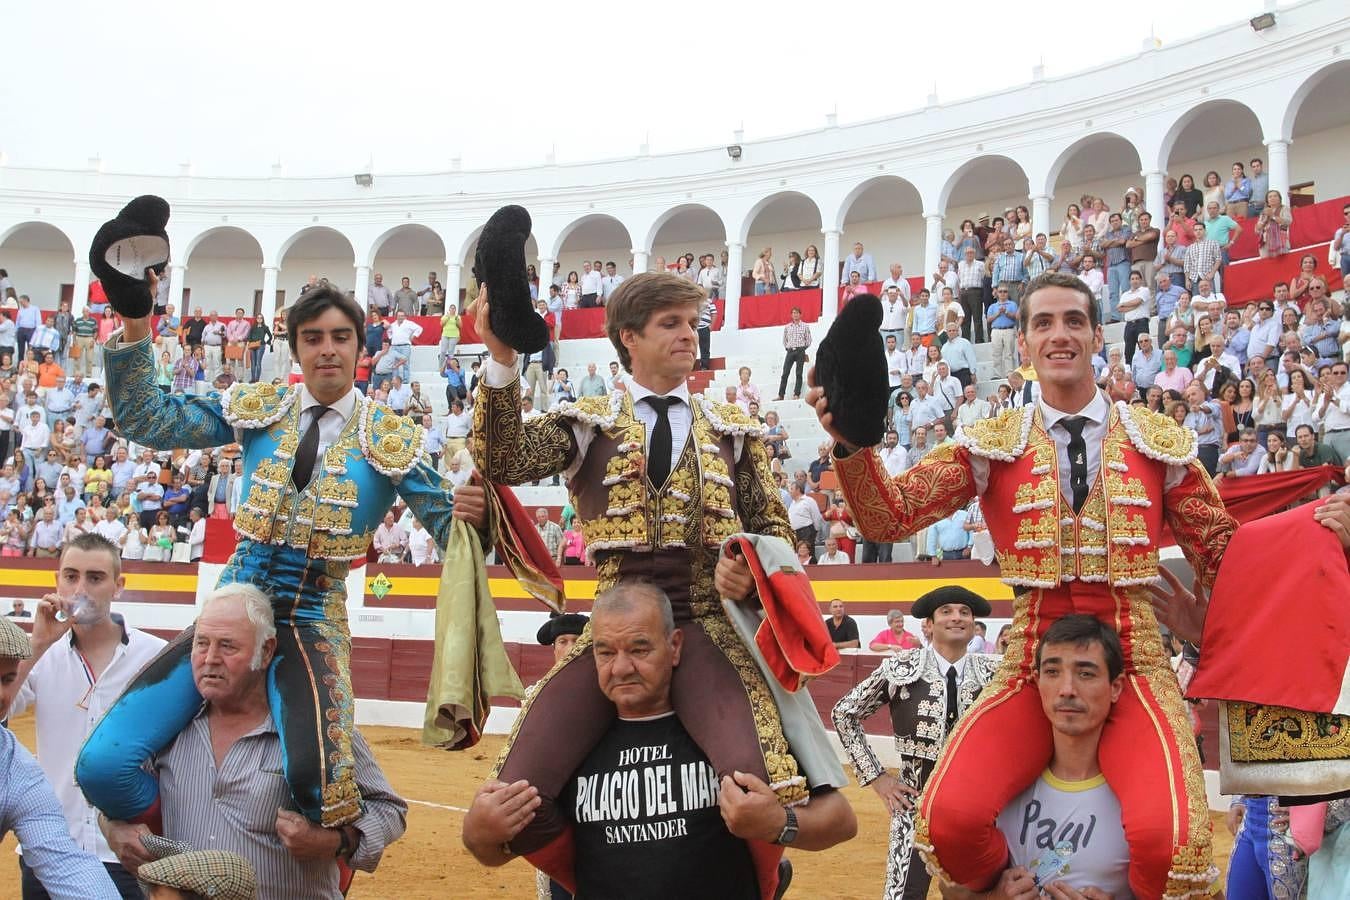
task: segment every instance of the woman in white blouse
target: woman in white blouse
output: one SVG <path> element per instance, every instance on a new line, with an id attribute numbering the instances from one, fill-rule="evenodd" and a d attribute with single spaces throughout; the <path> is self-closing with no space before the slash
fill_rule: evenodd
<path id="1" fill-rule="evenodd" d="M 1316 431 L 1318 426 L 1314 421 L 1312 410 L 1313 393 L 1308 388 L 1308 377 L 1302 369 L 1296 368 L 1289 373 L 1288 388 L 1282 399 L 1282 417 L 1286 425 L 1287 438 L 1291 444 L 1296 437 L 1296 429 L 1301 425 L 1308 425 Z"/>
<path id="2" fill-rule="evenodd" d="M 1078 204 L 1071 203 L 1067 205 L 1065 217 L 1059 229 L 1061 239 L 1076 245 L 1081 236 L 1082 224 L 1081 210 Z"/>
<path id="3" fill-rule="evenodd" d="M 808 245 L 805 249 L 805 255 L 798 268 L 798 279 L 802 288 L 806 289 L 820 286 L 820 280 L 822 273 L 821 262 L 815 245 Z"/>

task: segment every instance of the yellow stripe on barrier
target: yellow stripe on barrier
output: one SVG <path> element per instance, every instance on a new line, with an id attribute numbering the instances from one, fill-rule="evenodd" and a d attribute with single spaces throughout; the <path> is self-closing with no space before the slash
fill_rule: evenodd
<path id="1" fill-rule="evenodd" d="M 198 576 L 149 573 L 126 573 L 126 590 L 183 593 L 196 597 Z M 0 569 L 0 586 L 47 587 L 55 590 L 56 573 L 54 566 L 52 570 L 34 569 Z"/>

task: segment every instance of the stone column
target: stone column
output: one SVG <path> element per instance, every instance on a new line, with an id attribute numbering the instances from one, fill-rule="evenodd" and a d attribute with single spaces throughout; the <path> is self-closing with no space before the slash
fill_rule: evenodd
<path id="1" fill-rule="evenodd" d="M 86 259 L 76 259 L 74 263 L 75 267 L 72 300 L 72 316 L 77 318 L 81 315 L 87 304 L 88 292 L 90 280 L 90 268 Z"/>
<path id="2" fill-rule="evenodd" d="M 926 213 L 924 216 L 926 228 L 924 267 L 922 274 L 925 284 L 929 283 L 933 273 L 937 271 L 941 255 L 941 248 L 943 215 L 939 213 Z"/>
<path id="3" fill-rule="evenodd" d="M 1155 225 L 1160 229 L 1165 228 L 1168 218 L 1165 203 L 1165 173 L 1160 171 L 1147 171 L 1142 173 L 1145 180 L 1145 195 L 1144 199 L 1145 209 L 1151 213 Z"/>
<path id="4" fill-rule="evenodd" d="M 372 274 L 371 267 L 358 265 L 355 269 L 354 299 L 362 308 L 367 308 Z"/>
<path id="5" fill-rule="evenodd" d="M 1032 218 L 1033 234 L 1044 233 L 1048 236 L 1054 229 L 1051 223 L 1051 204 L 1052 196 L 1043 194 L 1031 196 L 1032 208 Z M 1022 247 L 1015 248 L 1020 252 Z"/>
<path id="6" fill-rule="evenodd" d="M 446 272 L 443 284 L 446 294 L 446 305 L 455 304 L 458 311 L 462 313 L 460 296 L 462 273 L 462 264 L 446 261 Z"/>
<path id="7" fill-rule="evenodd" d="M 179 315 L 183 315 L 183 298 L 185 283 L 186 266 L 171 263 L 166 271 L 170 278 L 167 304 L 172 304 Z"/>
<path id="8" fill-rule="evenodd" d="M 649 266 L 649 252 L 646 250 L 641 250 L 634 248 L 629 251 L 632 257 L 632 274 L 647 273 Z"/>
<path id="9" fill-rule="evenodd" d="M 728 252 L 728 261 L 727 270 L 724 274 L 725 281 L 723 295 L 725 299 L 725 312 L 723 330 L 728 331 L 739 330 L 739 308 L 741 296 L 741 287 L 743 268 L 743 255 L 744 247 L 743 243 L 727 241 L 726 245 Z"/>
<path id="10" fill-rule="evenodd" d="M 824 261 L 824 273 L 821 281 L 823 293 L 822 319 L 831 320 L 837 315 L 839 302 L 840 244 L 841 231 L 827 229 L 822 232 L 825 240 Z"/>
<path id="11" fill-rule="evenodd" d="M 262 269 L 263 277 L 261 301 L 259 311 L 269 328 L 277 312 L 276 303 L 276 298 L 278 279 L 278 267 L 263 264 Z"/>
<path id="12" fill-rule="evenodd" d="M 1264 142 L 1267 149 L 1267 166 L 1269 189 L 1279 191 L 1287 208 L 1290 203 L 1289 191 L 1290 187 L 1289 161 L 1288 157 L 1290 142 L 1283 140 L 1272 140 Z"/>

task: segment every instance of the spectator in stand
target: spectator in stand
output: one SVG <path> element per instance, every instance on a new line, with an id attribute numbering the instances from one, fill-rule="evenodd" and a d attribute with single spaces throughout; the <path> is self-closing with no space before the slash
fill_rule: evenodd
<path id="1" fill-rule="evenodd" d="M 1097 257 L 1090 253 L 1085 253 L 1081 260 L 1081 270 L 1078 275 L 1079 279 L 1088 287 L 1094 299 L 1094 303 L 1100 315 L 1103 309 L 1103 302 L 1106 289 L 1105 279 L 1102 272 L 1097 266 Z"/>
<path id="2" fill-rule="evenodd" d="M 1313 468 L 1324 465 L 1331 465 L 1340 470 L 1345 464 L 1340 454 L 1328 444 L 1318 441 L 1315 428 L 1309 424 L 1303 424 L 1298 427 L 1295 437 L 1297 445 L 1297 468 Z M 1328 492 L 1328 488 L 1324 487 L 1321 492 Z"/>
<path id="3" fill-rule="evenodd" d="M 1251 194 L 1246 217 L 1258 218 L 1264 210 L 1265 203 L 1269 193 L 1269 178 L 1264 169 L 1263 161 L 1259 158 L 1252 158 L 1250 162 L 1250 174 L 1249 178 Z"/>
<path id="4" fill-rule="evenodd" d="M 1017 368 L 1016 331 L 1018 312 L 1018 301 L 1011 296 L 1010 288 L 1006 285 L 1000 284 L 995 290 L 995 300 L 986 312 L 985 319 L 992 346 L 992 364 L 996 376 L 1001 377 Z M 977 372 L 977 368 L 972 368 L 971 373 Z M 944 345 L 944 357 L 946 357 L 946 349 Z"/>
<path id="5" fill-rule="evenodd" d="M 65 373 L 56 360 L 54 350 L 42 349 L 41 358 L 38 368 L 37 385 L 40 390 L 48 390 L 56 387 L 58 383 L 64 381 Z"/>
<path id="6" fill-rule="evenodd" d="M 1183 424 L 1198 434 L 1197 457 L 1211 478 L 1216 474 L 1220 448 L 1225 436 L 1219 404 L 1210 399 L 1204 385 L 1198 378 L 1190 382 L 1182 393 L 1187 406 L 1187 412 Z"/>
<path id="7" fill-rule="evenodd" d="M 172 393 L 185 394 L 196 394 L 199 385 L 204 383 L 205 370 L 204 359 L 204 347 L 198 345 L 182 356 L 173 365 L 171 387 Z"/>
<path id="8" fill-rule="evenodd" d="M 707 371 L 711 369 L 711 329 L 717 313 L 716 306 L 710 294 L 702 304 L 696 330 L 699 344 L 699 358 L 696 366 L 696 370 Z M 711 256 L 706 257 L 711 264 Z"/>
<path id="9" fill-rule="evenodd" d="M 449 358 L 453 357 L 460 339 L 462 321 L 455 304 L 451 303 L 446 309 L 445 313 L 441 318 L 441 335 L 439 356 L 442 367 Z"/>
<path id="10" fill-rule="evenodd" d="M 1243 164 L 1239 161 L 1232 164 L 1232 177 L 1224 184 L 1224 210 L 1228 216 L 1236 219 L 1249 217 L 1249 206 L 1253 196 L 1253 185 L 1251 181 L 1246 175 Z"/>
<path id="11" fill-rule="evenodd" d="M 170 520 L 170 516 L 167 510 L 160 509 L 156 514 L 155 523 L 148 530 L 148 536 L 144 549 L 142 558 L 148 561 L 155 561 L 166 562 L 171 561 L 173 548 L 177 535 L 176 530 Z"/>
<path id="12" fill-rule="evenodd" d="M 71 324 L 71 344 L 69 352 L 71 361 L 71 371 L 87 377 L 93 374 L 96 365 L 101 369 L 101 355 L 96 349 L 98 330 L 98 322 L 87 308 Z"/>
<path id="13" fill-rule="evenodd" d="M 382 523 L 377 527 L 372 542 L 380 563 L 401 563 L 407 551 L 408 537 L 406 530 L 398 524 L 394 511 L 390 510 L 386 514 Z"/>
<path id="14" fill-rule="evenodd" d="M 190 489 L 184 484 L 184 477 L 181 473 L 175 472 L 172 477 L 171 485 L 165 489 L 162 499 L 163 509 L 169 513 L 170 522 L 176 526 L 181 525 L 186 522 L 190 498 Z"/>
<path id="15" fill-rule="evenodd" d="M 587 363 L 587 374 L 580 381 L 578 385 L 578 397 L 598 397 L 605 396 L 608 392 L 604 378 L 597 374 L 596 363 Z"/>
<path id="16" fill-rule="evenodd" d="M 803 369 L 807 355 L 807 349 L 812 345 L 812 337 L 808 326 L 802 322 L 801 308 L 793 306 L 791 310 L 791 321 L 785 326 L 783 334 L 783 344 L 785 355 L 777 400 L 783 401 L 790 370 L 795 364 L 796 370 L 793 398 L 799 399 L 802 391 Z"/>
<path id="17" fill-rule="evenodd" d="M 1095 261 L 1099 262 L 1104 253 L 1098 237 L 1099 232 L 1093 224 L 1087 222 L 1084 226 L 1080 240 L 1073 245 L 1070 262 L 1081 272 L 1084 258 L 1090 255 L 1096 257 Z"/>
<path id="18" fill-rule="evenodd" d="M 772 258 L 772 247 L 765 247 L 761 252 L 755 262 L 752 271 L 752 275 L 754 282 L 754 295 L 761 296 L 774 293 L 776 289 L 776 274 Z"/>
<path id="19" fill-rule="evenodd" d="M 1260 256 L 1264 258 L 1281 255 L 1290 249 L 1290 231 L 1292 223 L 1292 215 L 1289 209 L 1284 205 L 1281 193 L 1276 190 L 1270 190 L 1265 193 L 1265 201 L 1262 205 L 1255 227 L 1258 235 Z"/>
<path id="20" fill-rule="evenodd" d="M 947 363 L 950 374 L 963 386 L 974 383 L 978 372 L 978 361 L 974 346 L 971 341 L 962 336 L 955 324 L 950 323 L 946 326 L 947 340 L 941 348 L 941 357 Z M 999 285 L 999 291 L 1005 290 L 1005 285 Z"/>
<path id="21" fill-rule="evenodd" d="M 820 483 L 823 472 L 833 472 L 831 449 L 833 449 L 831 441 L 826 441 L 818 445 L 818 457 L 808 465 L 808 479 L 811 490 L 816 491 L 822 490 Z"/>
<path id="22" fill-rule="evenodd" d="M 1350 282 L 1350 204 L 1343 206 L 1343 223 L 1334 233 L 1328 249 L 1328 263 L 1333 267 L 1339 267 L 1345 281 Z"/>
<path id="23" fill-rule="evenodd" d="M 1218 283 L 1220 271 L 1224 261 L 1224 249 L 1221 244 L 1207 236 L 1207 229 L 1205 224 L 1197 222 L 1193 229 L 1193 240 L 1186 250 L 1183 263 L 1187 289 L 1193 293 L 1199 289 L 1200 279 L 1207 279 L 1213 284 Z"/>
<path id="24" fill-rule="evenodd" d="M 899 284 L 891 284 L 884 289 L 881 299 L 882 303 L 882 319 L 880 330 L 883 336 L 895 338 L 897 342 L 903 339 L 903 335 L 908 317 L 908 298 L 902 294 Z"/>
<path id="25" fill-rule="evenodd" d="M 368 287 L 367 308 L 369 313 L 387 316 L 391 314 L 394 304 L 394 295 L 384 283 L 382 273 L 376 272 L 373 277 L 373 283 Z"/>
<path id="26" fill-rule="evenodd" d="M 577 272 L 573 270 L 567 274 L 565 282 L 559 287 L 558 294 L 562 299 L 562 308 L 567 311 L 580 308 L 582 293 L 582 289 Z M 550 299 L 555 295 L 550 291 Z"/>
<path id="27" fill-rule="evenodd" d="M 562 564 L 566 566 L 585 564 L 585 545 L 584 538 L 579 521 L 574 518 L 563 531 L 562 548 Z"/>
<path id="28" fill-rule="evenodd" d="M 1215 203 L 1221 210 L 1225 205 L 1223 184 L 1220 177 L 1216 171 L 1208 171 L 1204 177 L 1204 182 L 1202 190 L 1202 203 L 1200 207 L 1200 211 L 1206 210 L 1211 202 Z"/>
<path id="29" fill-rule="evenodd" d="M 781 423 L 777 411 L 769 410 L 765 416 L 765 423 L 766 427 L 763 439 L 769 452 L 771 459 L 778 460 L 786 460 L 791 457 L 787 447 L 789 435 L 785 427 Z"/>
<path id="30" fill-rule="evenodd" d="M 397 370 L 405 382 L 410 379 L 410 365 L 413 343 L 423 332 L 421 325 L 409 319 L 401 304 L 397 308 L 394 323 L 388 328 L 391 354 L 396 358 Z"/>
<path id="31" fill-rule="evenodd" d="M 1220 455 L 1218 462 L 1220 476 L 1243 477 L 1257 474 L 1265 460 L 1267 451 L 1259 445 L 1255 428 L 1243 428 L 1237 442 Z"/>
<path id="32" fill-rule="evenodd" d="M 845 606 L 842 600 L 835 599 L 830 602 L 830 616 L 825 618 L 825 624 L 831 640 L 837 649 L 858 649 L 860 645 L 857 623 L 852 617 L 845 614 Z"/>
<path id="33" fill-rule="evenodd" d="M 1194 377 L 1188 368 L 1178 365 L 1178 358 L 1176 349 L 1170 346 L 1162 351 L 1163 369 L 1155 377 L 1154 383 L 1165 391 L 1170 390 L 1180 392 L 1189 386 Z"/>
<path id="34" fill-rule="evenodd" d="M 1164 240 L 1169 233 L 1173 235 L 1176 244 L 1184 250 L 1195 238 L 1194 227 L 1197 222 L 1197 216 L 1195 212 L 1188 212 L 1185 203 L 1181 201 L 1174 201 L 1170 211 L 1170 215 L 1164 233 Z"/>
<path id="35" fill-rule="evenodd" d="M 975 384 L 969 384 L 964 387 L 962 401 L 955 411 L 954 419 L 957 426 L 964 428 L 991 416 L 991 410 L 990 403 L 986 400 L 980 400 L 977 396 L 977 390 Z"/>
<path id="36" fill-rule="evenodd" d="M 986 271 L 984 263 L 977 259 L 975 247 L 968 244 L 963 247 L 963 258 L 958 265 L 958 283 L 960 290 L 960 306 L 962 310 L 962 333 L 971 340 L 974 318 L 979 318 L 984 307 L 983 300 L 983 287 Z"/>
<path id="37" fill-rule="evenodd" d="M 867 284 L 878 281 L 879 277 L 871 254 L 865 252 L 862 242 L 855 242 L 852 253 L 845 259 L 842 274 L 846 280 L 856 271 L 859 275 L 862 283 Z"/>
<path id="38" fill-rule="evenodd" d="M 1127 365 L 1132 363 L 1139 337 L 1148 335 L 1151 310 L 1150 296 L 1141 272 L 1131 271 L 1129 277 L 1129 288 L 1120 296 L 1118 309 L 1125 323 L 1125 338 L 1124 358 Z"/>
<path id="39" fill-rule="evenodd" d="M 272 332 L 263 315 L 259 314 L 253 320 L 247 336 L 248 368 L 250 375 L 250 381 L 257 382 L 262 379 L 262 365 L 265 354 L 271 348 L 272 340 Z"/>
<path id="40" fill-rule="evenodd" d="M 1315 395 L 1309 384 L 1309 378 L 1303 369 L 1295 367 L 1288 374 L 1288 385 L 1282 398 L 1281 409 L 1281 416 L 1286 426 L 1286 434 L 1291 443 L 1296 437 L 1298 428 L 1305 425 L 1314 427 L 1313 406 Z"/>
<path id="41" fill-rule="evenodd" d="M 738 369 L 738 382 L 736 386 L 736 397 L 735 402 L 744 411 L 748 412 L 751 403 L 761 404 L 761 395 L 758 387 L 749 381 L 753 372 L 749 367 L 743 366 Z"/>
<path id="42" fill-rule="evenodd" d="M 903 611 L 896 609 L 891 609 L 886 616 L 887 627 L 873 637 L 869 644 L 869 650 L 878 653 L 887 653 L 912 649 L 919 649 L 922 645 L 919 639 L 905 629 Z"/>
<path id="43" fill-rule="evenodd" d="M 594 308 L 599 307 L 603 288 L 601 268 L 599 261 L 583 261 L 583 273 L 581 279 L 581 293 L 579 304 L 580 308 Z M 692 273 L 687 273 L 685 277 L 692 277 Z"/>
<path id="44" fill-rule="evenodd" d="M 1342 360 L 1333 362 L 1330 366 L 1326 383 L 1319 385 L 1319 395 L 1314 401 L 1314 419 L 1323 430 L 1324 442 L 1344 460 L 1350 460 L 1350 379 L 1346 376 L 1350 368 L 1350 362 Z"/>
<path id="45" fill-rule="evenodd" d="M 884 349 L 888 378 L 888 386 L 894 389 L 899 387 L 906 372 L 905 353 L 897 348 L 897 337 L 893 334 L 887 334 L 884 339 Z"/>
<path id="46" fill-rule="evenodd" d="M 845 304 L 854 297 L 868 292 L 867 286 L 862 283 L 860 274 L 854 271 L 849 277 L 841 293 L 840 300 L 841 304 Z"/>
<path id="47" fill-rule="evenodd" d="M 1283 433 L 1279 430 L 1270 430 L 1266 436 L 1265 443 L 1266 452 L 1262 458 L 1256 474 L 1265 474 L 1282 471 L 1292 471 L 1298 467 L 1297 451 L 1292 451 Z"/>
<path id="48" fill-rule="evenodd" d="M 411 289 L 410 278 L 405 276 L 401 280 L 401 287 L 393 296 L 392 311 L 396 314 L 401 312 L 408 316 L 416 315 L 419 310 L 420 304 L 417 293 Z"/>
<path id="49" fill-rule="evenodd" d="M 814 549 L 818 535 L 825 531 L 823 516 L 816 501 L 805 492 L 807 486 L 795 479 L 788 484 L 789 502 L 787 508 L 789 523 L 799 541 L 806 543 Z"/>
<path id="50" fill-rule="evenodd" d="M 1328 316 L 1327 301 L 1322 295 L 1321 282 L 1315 282 L 1317 294 L 1306 304 L 1306 312 L 1297 332 L 1301 343 L 1305 346 L 1312 348 L 1316 355 L 1315 366 L 1319 368 L 1330 365 L 1341 356 L 1338 338 L 1341 321 Z M 49 408 L 51 393 L 48 394 Z"/>
<path id="51" fill-rule="evenodd" d="M 572 402 L 576 400 L 575 390 L 569 379 L 567 369 L 559 367 L 555 370 L 554 377 L 549 386 L 549 410 L 553 409 L 561 402 Z"/>
<path id="52" fill-rule="evenodd" d="M 254 324 L 252 318 L 245 315 L 244 308 L 236 308 L 235 317 L 226 323 L 225 330 L 226 343 L 224 353 L 225 358 L 237 366 L 241 372 L 246 370 L 249 356 L 248 349 L 249 335 Z"/>
<path id="53" fill-rule="evenodd" d="M 420 381 L 413 381 L 409 388 L 404 414 L 418 421 L 423 414 L 428 414 L 432 412 L 432 405 L 430 399 L 422 394 Z"/>
<path id="54" fill-rule="evenodd" d="M 804 256 L 798 270 L 798 277 L 803 289 L 817 288 L 821 286 L 821 278 L 823 274 L 822 264 L 816 246 L 812 244 L 805 247 Z M 723 269 L 725 269 L 725 251 L 724 253 Z"/>
<path id="55" fill-rule="evenodd" d="M 1060 226 L 1059 233 L 1062 239 L 1072 245 L 1081 238 L 1083 224 L 1081 210 L 1079 204 L 1071 203 L 1066 206 L 1065 216 Z"/>
<path id="56" fill-rule="evenodd" d="M 1039 233 L 1033 238 L 1025 238 L 1022 245 L 1023 264 L 1029 282 L 1049 270 L 1054 262 L 1054 256 L 1048 248 L 1048 237 L 1043 233 Z"/>
<path id="57" fill-rule="evenodd" d="M 452 356 L 446 359 L 442 374 L 446 381 L 446 393 L 447 403 L 452 404 L 456 400 L 464 400 L 468 395 L 468 391 L 458 359 Z"/>
<path id="58" fill-rule="evenodd" d="M 220 372 L 223 364 L 223 352 L 227 342 L 227 328 L 225 323 L 219 320 L 217 313 L 213 310 L 210 314 L 207 322 L 202 331 L 202 344 L 205 349 L 206 372 L 208 380 L 213 381 Z M 106 342 L 106 338 L 100 331 L 100 343 Z M 111 308 L 107 314 L 112 315 Z"/>
<path id="59" fill-rule="evenodd" d="M 889 267 L 889 276 L 882 282 L 881 291 L 883 296 L 892 287 L 896 288 L 907 306 L 911 296 L 908 281 L 904 278 L 902 263 L 892 263 Z"/>
<path id="60" fill-rule="evenodd" d="M 1159 252 L 1160 232 L 1152 223 L 1151 213 L 1141 209 L 1137 214 L 1137 221 L 1126 243 L 1131 271 L 1140 271 L 1144 287 L 1152 289 L 1155 281 L 1155 265 Z"/>
<path id="61" fill-rule="evenodd" d="M 1155 380 L 1163 365 L 1162 353 L 1154 348 L 1152 335 L 1146 331 L 1138 335 L 1134 356 L 1130 363 L 1130 375 L 1140 391 L 1146 392 L 1155 385 Z"/>
<path id="62" fill-rule="evenodd" d="M 779 282 L 781 291 L 794 291 L 802 288 L 799 276 L 799 271 L 801 263 L 801 256 L 795 251 L 789 251 L 788 259 L 783 268 Z"/>
<path id="63" fill-rule="evenodd" d="M 1101 235 L 1100 245 L 1105 253 L 1105 273 L 1108 284 L 1107 302 L 1103 324 L 1110 324 L 1119 320 L 1119 306 L 1120 296 L 1129 288 L 1130 264 L 1130 252 L 1127 244 L 1134 232 L 1124 224 L 1121 213 L 1111 213 L 1108 220 L 1108 227 Z"/>
<path id="64" fill-rule="evenodd" d="M 27 348 L 37 329 L 42 323 L 40 311 L 33 305 L 28 295 L 19 295 L 18 300 L 18 308 L 14 319 L 16 328 L 15 335 L 17 351 L 17 358 L 21 359 L 25 357 Z"/>
<path id="65" fill-rule="evenodd" d="M 538 506 L 535 513 L 536 530 L 545 545 L 549 555 L 553 559 L 560 565 L 563 561 L 564 538 L 562 528 L 550 519 L 548 508 Z"/>
<path id="66" fill-rule="evenodd" d="M 852 561 L 848 554 L 842 551 L 837 540 L 833 536 L 824 538 L 824 551 L 817 560 L 817 565 L 851 565 Z"/>
<path id="67" fill-rule="evenodd" d="M 1236 242 L 1242 231 L 1242 226 L 1229 215 L 1225 214 L 1221 202 L 1209 201 L 1206 207 L 1206 214 L 1203 221 L 1207 238 L 1218 244 L 1222 255 L 1222 266 L 1226 267 L 1229 261 L 1231 248 Z"/>
<path id="68" fill-rule="evenodd" d="M 38 515 L 38 519 L 31 529 L 29 539 L 28 556 L 42 558 L 57 558 L 64 535 L 64 525 L 57 520 L 55 507 L 49 504 L 43 507 Z"/>
<path id="69" fill-rule="evenodd" d="M 617 274 L 617 264 L 613 261 L 608 261 L 605 266 L 606 272 L 602 279 L 602 304 L 607 305 L 609 299 L 611 295 L 625 279 L 623 276 Z M 711 257 L 709 259 L 711 263 Z"/>
<path id="70" fill-rule="evenodd" d="M 926 289 L 922 289 L 910 308 L 909 319 L 909 325 L 911 336 L 911 347 L 921 345 L 923 349 L 932 344 L 935 338 L 937 322 L 937 309 L 930 301 L 930 292 Z M 950 289 L 944 288 L 944 295 L 951 296 Z"/>

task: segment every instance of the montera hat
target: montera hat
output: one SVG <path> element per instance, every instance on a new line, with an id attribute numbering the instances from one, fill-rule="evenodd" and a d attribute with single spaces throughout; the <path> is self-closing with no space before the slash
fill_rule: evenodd
<path id="1" fill-rule="evenodd" d="M 987 600 L 970 590 L 959 585 L 947 585 L 935 589 L 921 596 L 914 604 L 910 614 L 919 619 L 930 619 L 940 607 L 950 604 L 962 604 L 968 606 L 975 616 L 988 616 L 991 612 L 991 605 Z"/>
<path id="2" fill-rule="evenodd" d="M 564 635 L 580 635 L 588 621 L 588 617 L 580 614 L 572 613 L 565 613 L 551 618 L 540 627 L 537 633 L 536 638 L 539 644 L 547 646 L 553 645 L 558 637 Z"/>

